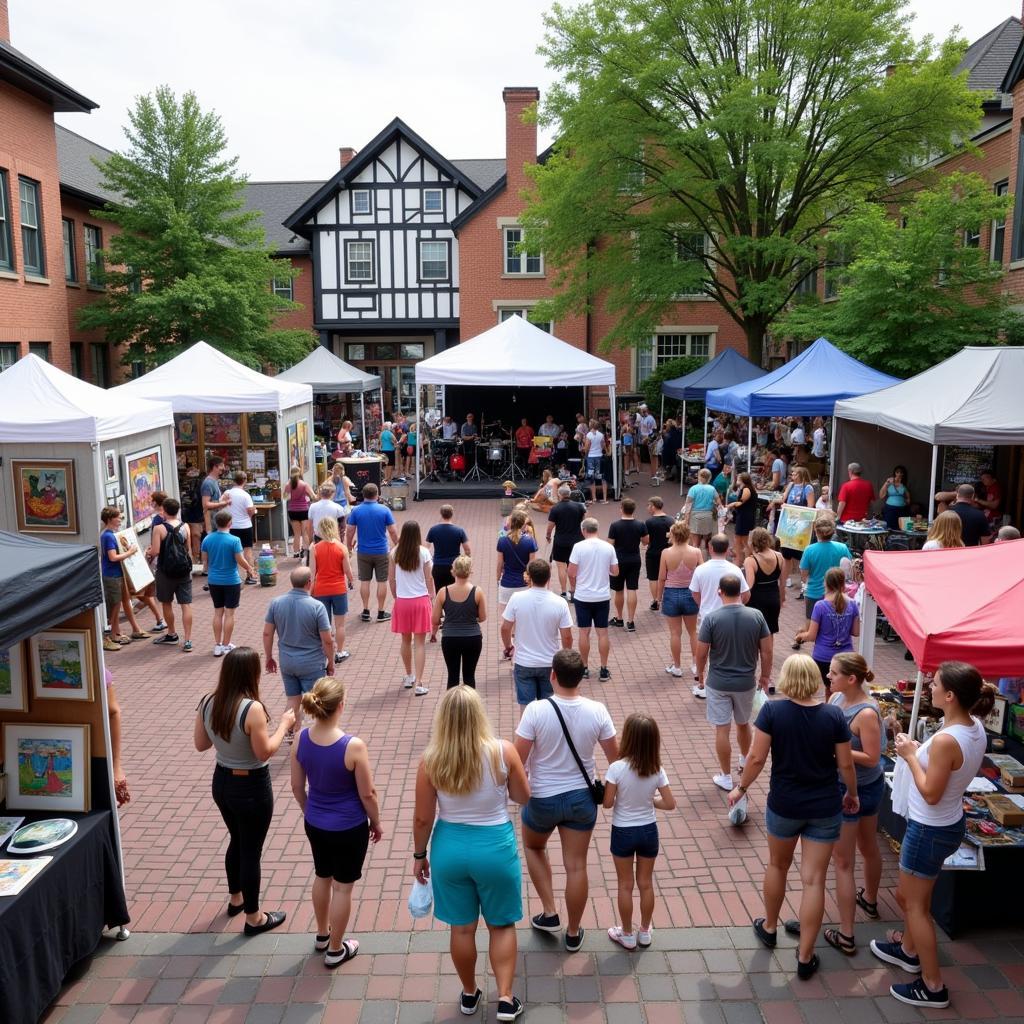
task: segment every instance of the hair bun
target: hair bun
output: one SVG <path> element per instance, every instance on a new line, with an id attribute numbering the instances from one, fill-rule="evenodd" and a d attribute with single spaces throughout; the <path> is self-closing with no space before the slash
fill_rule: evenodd
<path id="1" fill-rule="evenodd" d="M 869 668 L 864 677 L 866 682 L 871 683 L 875 678 L 875 674 Z"/>

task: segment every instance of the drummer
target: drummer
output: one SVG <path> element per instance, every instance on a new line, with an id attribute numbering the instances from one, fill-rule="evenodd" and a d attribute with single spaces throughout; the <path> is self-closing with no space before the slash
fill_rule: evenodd
<path id="1" fill-rule="evenodd" d="M 471 412 L 467 413 L 466 420 L 461 427 L 460 433 L 461 437 L 464 442 L 474 442 L 479 436 L 474 414 Z"/>

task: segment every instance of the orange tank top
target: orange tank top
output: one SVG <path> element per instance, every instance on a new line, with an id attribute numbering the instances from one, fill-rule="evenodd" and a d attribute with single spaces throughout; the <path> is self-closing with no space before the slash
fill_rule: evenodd
<path id="1" fill-rule="evenodd" d="M 316 576 L 312 593 L 313 597 L 341 595 L 347 592 L 345 569 L 346 552 L 342 544 L 336 541 L 319 541 L 315 546 L 316 568 Z"/>

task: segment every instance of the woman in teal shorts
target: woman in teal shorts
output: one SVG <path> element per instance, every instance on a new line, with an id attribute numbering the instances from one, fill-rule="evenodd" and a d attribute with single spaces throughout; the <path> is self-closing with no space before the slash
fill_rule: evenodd
<path id="1" fill-rule="evenodd" d="M 435 917 L 451 926 L 450 954 L 463 987 L 459 1010 L 468 1016 L 476 1012 L 483 996 L 476 980 L 476 931 L 481 915 L 490 931 L 489 955 L 498 995 L 497 1019 L 512 1022 L 523 1012 L 523 1003 L 512 993 L 517 953 L 515 925 L 522 917 L 521 885 L 522 873 L 515 835 L 507 807 L 508 798 L 525 805 L 531 791 L 521 759 L 512 744 L 495 737 L 479 694 L 463 684 L 447 691 L 436 711 L 431 740 L 418 767 L 415 793 L 413 875 L 420 881 L 432 878 Z"/>

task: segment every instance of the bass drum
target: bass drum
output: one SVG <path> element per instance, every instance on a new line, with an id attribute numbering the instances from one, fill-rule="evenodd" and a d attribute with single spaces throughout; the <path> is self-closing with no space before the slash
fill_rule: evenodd
<path id="1" fill-rule="evenodd" d="M 450 456 L 449 465 L 452 472 L 464 472 L 466 468 L 466 461 L 464 453 L 456 452 Z"/>

